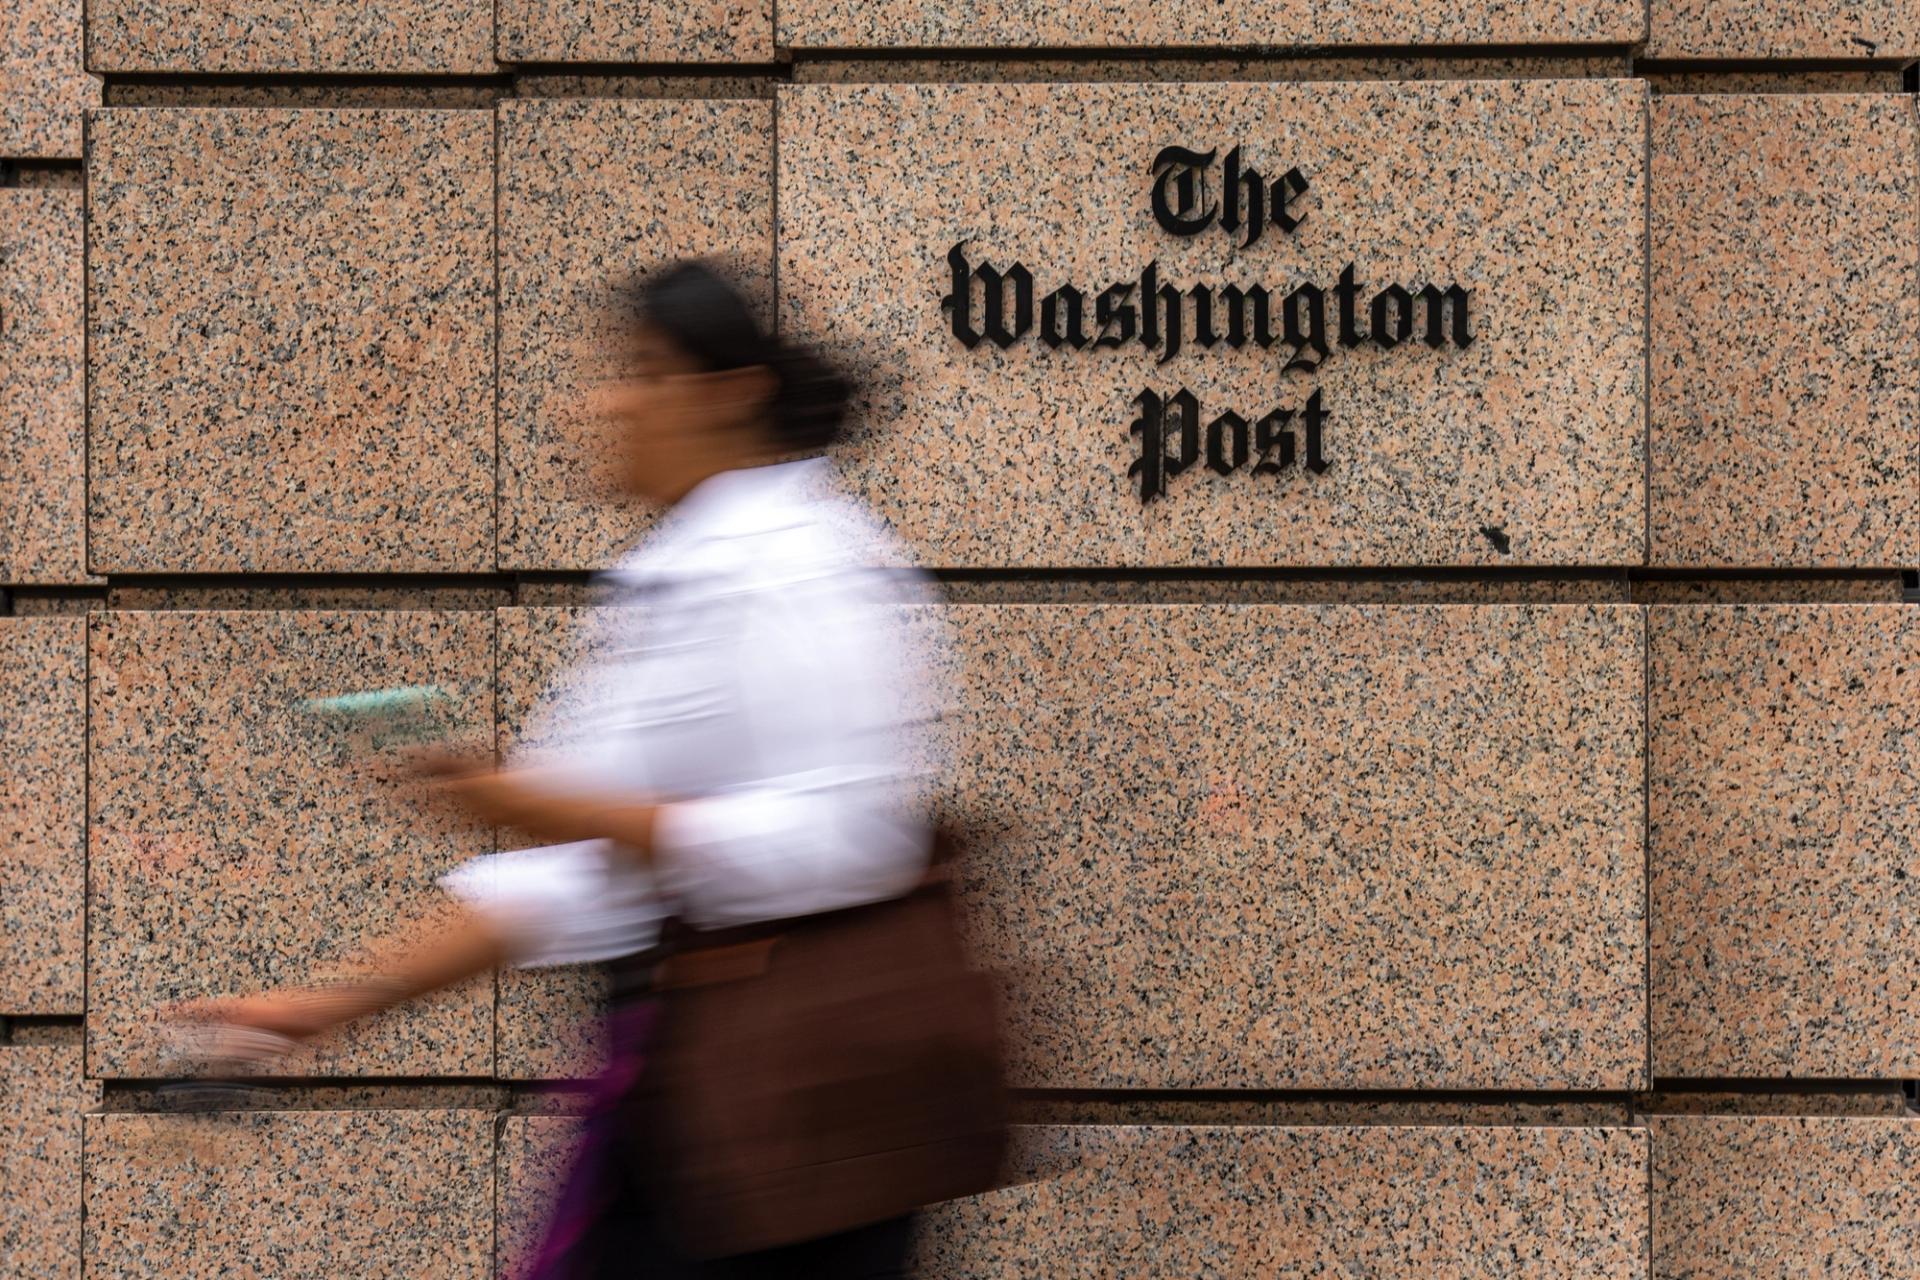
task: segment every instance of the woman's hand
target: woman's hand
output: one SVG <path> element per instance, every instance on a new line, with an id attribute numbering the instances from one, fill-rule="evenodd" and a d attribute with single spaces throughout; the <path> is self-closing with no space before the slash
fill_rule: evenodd
<path id="1" fill-rule="evenodd" d="M 532 768 L 502 770 L 471 758 L 440 752 L 417 756 L 412 769 L 437 794 L 454 801 L 489 825 L 515 828 L 543 840 L 562 841 L 602 838 L 613 840 L 644 857 L 651 857 L 654 823 L 659 806 L 620 796 L 584 794 L 569 785 L 563 773 Z"/>
<path id="2" fill-rule="evenodd" d="M 416 754 L 408 763 L 412 773 L 429 787 L 430 793 L 453 802 L 489 825 L 518 826 L 537 816 L 538 808 L 522 770 L 510 772 L 498 769 L 491 759 L 470 753 L 462 754 L 438 748 Z"/>
<path id="3" fill-rule="evenodd" d="M 253 996 L 199 1000 L 173 1005 L 163 1012 L 180 1022 L 214 1023 L 266 1031 L 298 1041 L 309 1039 L 355 1018 L 377 1011 L 387 1003 L 391 983 L 372 978 L 323 987 L 282 990 Z"/>
<path id="4" fill-rule="evenodd" d="M 285 991 L 255 996 L 191 1001 L 162 1007 L 161 1016 L 171 1025 L 170 1036 L 177 1052 L 197 1069 L 220 1064 L 249 1064 L 258 1069 L 279 1062 L 306 1041 L 359 1013 L 358 1007 L 343 1007 L 338 998 L 325 992 Z"/>

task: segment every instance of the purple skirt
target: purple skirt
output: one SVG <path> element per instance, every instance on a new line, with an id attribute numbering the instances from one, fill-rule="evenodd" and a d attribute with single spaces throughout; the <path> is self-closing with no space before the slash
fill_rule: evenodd
<path id="1" fill-rule="evenodd" d="M 600 1274 L 602 1242 L 595 1235 L 609 1219 L 630 1182 L 619 1164 L 623 1157 L 623 1106 L 638 1084 L 660 1012 L 658 1000 L 643 997 L 614 1005 L 607 1018 L 607 1063 L 592 1083 L 582 1136 L 525 1280 L 587 1280 Z"/>

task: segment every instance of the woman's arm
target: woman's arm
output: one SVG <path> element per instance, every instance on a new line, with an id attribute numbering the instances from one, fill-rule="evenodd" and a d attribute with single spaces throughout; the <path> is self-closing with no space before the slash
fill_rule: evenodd
<path id="1" fill-rule="evenodd" d="M 602 794 L 581 790 L 558 772 L 548 770 L 475 768 L 458 763 L 442 762 L 424 768 L 443 792 L 490 825 L 519 829 L 546 844 L 605 838 L 619 844 L 624 853 L 650 866 L 654 853 L 660 805 L 635 800 L 631 795 Z"/>
<path id="2" fill-rule="evenodd" d="M 506 936 L 481 913 L 457 907 L 453 916 L 424 939 L 389 943 L 369 974 L 322 987 L 291 989 L 247 997 L 196 1002 L 177 1011 L 188 1019 L 212 1021 L 267 1030 L 297 1040 L 306 1039 L 353 1020 L 379 1012 L 493 969 L 509 957 Z"/>

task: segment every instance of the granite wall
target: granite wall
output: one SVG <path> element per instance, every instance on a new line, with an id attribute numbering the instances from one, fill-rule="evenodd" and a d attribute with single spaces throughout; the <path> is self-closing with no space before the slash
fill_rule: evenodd
<path id="1" fill-rule="evenodd" d="M 183 1091 L 155 1006 L 354 968 L 372 936 L 432 917 L 431 878 L 499 837 L 419 807 L 382 744 L 294 710 L 313 695 L 406 682 L 448 688 L 447 731 L 513 750 L 595 694 L 568 673 L 595 644 L 596 575 L 650 520 L 608 501 L 607 432 L 588 407 L 605 366 L 608 284 L 679 255 L 723 255 L 771 324 L 830 346 L 860 383 L 843 473 L 942 580 L 954 655 L 956 785 L 1016 824 L 964 874 L 981 954 L 1004 980 L 1022 1123 L 1009 1187 L 929 1214 L 919 1248 L 929 1277 L 1920 1277 L 1920 1132 L 1909 1104 L 1920 1069 L 1920 579 L 1920 7 L 1908 0 L 1587 0 L 1583 4 L 964 0 L 395 0 L 0 0 L 0 981 L 0 1277 L 513 1277 L 535 1233 L 599 1051 L 594 972 L 503 973 L 323 1043 L 270 1079 Z"/>

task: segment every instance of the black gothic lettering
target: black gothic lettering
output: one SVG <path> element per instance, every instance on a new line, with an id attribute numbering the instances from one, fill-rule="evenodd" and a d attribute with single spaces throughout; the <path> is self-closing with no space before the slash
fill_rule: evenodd
<path id="1" fill-rule="evenodd" d="M 1397 284 L 1390 284 L 1375 295 L 1371 304 L 1372 337 L 1377 346 L 1391 350 L 1410 337 L 1412 332 L 1412 299 L 1406 290 Z"/>
<path id="2" fill-rule="evenodd" d="M 1164 495 L 1167 479 L 1179 475 L 1196 462 L 1199 454 L 1199 405 L 1193 394 L 1184 388 L 1164 401 L 1150 390 L 1143 392 L 1132 402 L 1140 408 L 1140 417 L 1131 425 L 1130 432 L 1140 437 L 1140 452 L 1126 474 L 1139 479 L 1142 502 Z M 1166 453 L 1168 438 L 1177 440 L 1179 452 L 1173 454 Z M 1175 419 L 1171 433 L 1168 426 L 1170 416 Z"/>
<path id="3" fill-rule="evenodd" d="M 1255 428 L 1255 443 L 1258 453 L 1258 459 L 1253 469 L 1255 475 L 1275 474 L 1292 466 L 1295 460 L 1295 444 L 1290 424 L 1294 414 L 1292 410 L 1277 410 L 1260 419 Z M 1271 456 L 1276 447 L 1280 450 L 1277 461 Z"/>
<path id="4" fill-rule="evenodd" d="M 1114 285 L 1102 291 L 1096 301 L 1096 322 L 1099 326 L 1099 334 L 1095 341 L 1095 347 L 1109 348 L 1118 347 L 1135 339 L 1136 319 L 1135 309 L 1130 300 L 1136 286 L 1130 283 Z"/>
<path id="5" fill-rule="evenodd" d="M 1258 171 L 1250 168 L 1242 171 L 1241 148 L 1235 145 L 1226 155 L 1223 171 L 1223 199 L 1218 221 L 1222 229 L 1231 234 L 1244 228 L 1246 233 L 1241 248 L 1251 248 L 1263 233 L 1266 221 L 1266 195 L 1263 178 Z M 1244 217 L 1242 213 L 1243 200 L 1245 205 Z"/>
<path id="6" fill-rule="evenodd" d="M 1296 288 L 1287 298 L 1283 318 L 1284 342 L 1293 349 L 1293 354 L 1283 369 L 1289 371 L 1297 369 L 1308 371 L 1316 370 L 1329 353 L 1325 340 L 1325 293 L 1317 286 L 1306 284 Z M 1308 360 L 1305 354 L 1311 351 L 1315 358 Z"/>
<path id="7" fill-rule="evenodd" d="M 1159 284 L 1157 261 L 1148 264 L 1141 276 L 1141 343 L 1149 349 L 1161 348 L 1160 363 L 1164 364 L 1178 354 L 1182 345 L 1183 313 L 1183 295 L 1175 286 Z"/>
<path id="8" fill-rule="evenodd" d="M 1227 344 L 1234 349 L 1242 348 L 1249 338 L 1262 349 L 1270 348 L 1275 340 L 1271 328 L 1270 295 L 1262 285 L 1243 287 L 1228 284 L 1221 289 L 1221 297 L 1227 318 Z"/>
<path id="9" fill-rule="evenodd" d="M 1356 300 L 1358 289 L 1354 265 L 1350 263 L 1343 268 L 1335 291 L 1338 303 L 1341 346 L 1348 348 L 1358 346 L 1366 340 L 1366 335 L 1359 331 L 1356 322 Z"/>
<path id="10" fill-rule="evenodd" d="M 1207 466 L 1217 474 L 1228 475 L 1246 463 L 1249 451 L 1249 427 L 1247 421 L 1237 413 L 1226 411 L 1215 417 L 1209 424 L 1207 431 Z"/>
<path id="11" fill-rule="evenodd" d="M 1295 217 L 1289 210 L 1292 201 L 1309 190 L 1309 182 L 1297 166 L 1291 168 L 1273 184 L 1271 199 L 1271 216 L 1274 223 L 1287 233 L 1293 233 L 1304 219 L 1305 213 Z"/>
<path id="12" fill-rule="evenodd" d="M 947 256 L 951 272 L 950 292 L 941 299 L 941 308 L 951 313 L 952 330 L 956 338 L 969 350 L 974 349 L 982 338 L 972 323 L 972 306 L 971 271 L 963 252 L 965 240 L 954 243 Z"/>
<path id="13" fill-rule="evenodd" d="M 1205 230 L 1214 221 L 1215 211 L 1211 205 L 1202 206 L 1206 196 L 1205 168 L 1212 164 L 1217 151 L 1197 152 L 1177 146 L 1167 146 L 1153 158 L 1151 171 L 1156 175 L 1151 198 L 1153 214 L 1159 225 L 1172 235 L 1193 236 Z"/>
<path id="14" fill-rule="evenodd" d="M 955 338 L 969 351 L 988 341 L 1004 350 L 1028 337 L 1053 352 L 1124 348 L 1136 342 L 1165 364 L 1192 346 L 1272 351 L 1286 359 L 1280 371 L 1314 373 L 1331 357 L 1334 343 L 1346 350 L 1369 344 L 1386 351 L 1410 346 L 1417 331 L 1429 349 L 1466 348 L 1474 341 L 1473 293 L 1461 285 L 1426 284 L 1416 290 L 1391 282 L 1362 298 L 1363 282 L 1356 263 L 1346 262 L 1330 288 L 1313 279 L 1253 284 L 1163 280 L 1158 261 L 1149 261 L 1136 278 L 1099 287 L 1049 280 L 1035 317 L 1036 277 L 1022 262 L 1001 268 L 967 259 L 965 238 L 947 252 L 949 291 L 939 300 Z M 1128 470 L 1145 502 L 1166 494 L 1170 480 L 1204 462 L 1221 478 L 1249 468 L 1254 476 L 1277 475 L 1297 465 L 1314 474 L 1326 472 L 1325 433 L 1330 415 L 1316 387 L 1298 408 L 1276 409 L 1254 420 L 1230 409 L 1213 414 L 1202 429 L 1201 404 L 1185 387 L 1166 397 L 1145 390 L 1131 402 L 1140 414 L 1130 427 L 1139 449 Z M 1253 249 L 1269 225 L 1292 234 L 1308 215 L 1301 201 L 1311 188 L 1305 173 L 1292 166 L 1271 183 L 1236 145 L 1203 151 L 1168 145 L 1152 158 L 1151 206 L 1157 225 L 1171 234 L 1190 238 L 1216 224 L 1244 249 Z"/>
<path id="15" fill-rule="evenodd" d="M 982 262 L 974 270 L 983 285 L 984 335 L 1003 349 L 1008 348 L 1031 329 L 1033 318 L 1033 278 L 1027 268 L 1017 263 L 1001 273 Z M 1005 285 L 1012 285 L 1015 321 L 1010 329 L 1005 321 Z"/>
<path id="16" fill-rule="evenodd" d="M 1195 344 L 1209 349 L 1218 343 L 1218 337 L 1214 327 L 1212 315 L 1212 289 L 1197 285 L 1188 291 L 1193 303 L 1193 331 Z"/>
<path id="17" fill-rule="evenodd" d="M 1088 344 L 1083 322 L 1083 298 L 1079 290 L 1070 285 L 1063 285 L 1046 295 L 1041 304 L 1041 338 L 1049 347 L 1057 349 L 1063 345 L 1069 345 L 1077 350 L 1085 349 Z M 1065 327 L 1063 331 L 1059 312 L 1064 304 L 1066 315 Z"/>
<path id="18" fill-rule="evenodd" d="M 1327 465 L 1322 452 L 1323 427 L 1328 416 L 1322 406 L 1321 392 L 1316 388 L 1305 404 L 1305 466 L 1316 474 L 1325 472 Z"/>
<path id="19" fill-rule="evenodd" d="M 1464 349 L 1471 344 L 1468 291 L 1456 284 L 1443 291 L 1430 283 L 1416 295 L 1423 304 L 1426 312 L 1426 344 L 1437 349 L 1445 344 L 1445 321 L 1443 317 L 1443 307 L 1451 311 L 1453 341 L 1457 348 Z"/>

